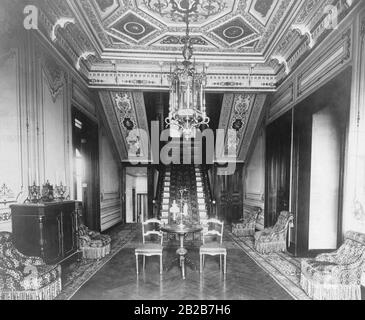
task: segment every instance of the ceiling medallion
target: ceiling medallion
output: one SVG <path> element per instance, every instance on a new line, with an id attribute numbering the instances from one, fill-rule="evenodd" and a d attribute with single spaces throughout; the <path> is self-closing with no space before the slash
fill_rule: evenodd
<path id="1" fill-rule="evenodd" d="M 123 28 L 127 32 L 134 35 L 139 35 L 144 34 L 146 30 L 144 26 L 142 24 L 135 22 L 129 22 L 125 24 Z"/>
<path id="2" fill-rule="evenodd" d="M 244 35 L 244 30 L 242 27 L 236 26 L 231 26 L 229 27 L 223 31 L 223 34 L 226 38 L 233 39 L 239 38 Z"/>
<path id="3" fill-rule="evenodd" d="M 167 17 L 176 22 L 185 22 L 185 18 L 187 13 L 188 13 L 190 21 L 196 22 L 202 17 L 206 19 L 221 13 L 225 9 L 227 8 L 227 3 L 221 0 L 143 0 L 143 4 L 145 5 L 147 9 L 158 14 L 163 17 Z"/>

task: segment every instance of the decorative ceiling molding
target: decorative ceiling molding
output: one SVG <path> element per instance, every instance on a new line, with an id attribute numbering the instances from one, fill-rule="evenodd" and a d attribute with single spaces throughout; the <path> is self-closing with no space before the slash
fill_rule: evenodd
<path id="1" fill-rule="evenodd" d="M 89 57 L 94 56 L 95 58 L 96 54 L 96 53 L 91 51 L 87 51 L 87 52 L 82 53 L 79 57 L 75 65 L 76 69 L 79 70 L 81 69 L 81 61 L 83 60 L 87 60 Z"/>
<path id="2" fill-rule="evenodd" d="M 287 61 L 283 56 L 277 55 L 275 55 L 271 57 L 271 60 L 276 60 L 279 64 L 280 65 L 284 66 L 284 69 L 287 76 L 290 72 L 290 69 Z"/>
<path id="3" fill-rule="evenodd" d="M 298 31 L 301 36 L 307 36 L 308 40 L 309 40 L 309 44 L 308 45 L 311 50 L 313 48 L 315 44 L 315 39 L 314 41 L 313 36 L 308 26 L 307 26 L 303 24 L 295 24 L 293 25 L 292 26 L 292 30 Z"/>
<path id="4" fill-rule="evenodd" d="M 314 49 L 322 43 L 332 32 L 338 28 L 343 20 L 359 5 L 361 5 L 361 0 L 354 0 L 349 2 L 341 0 L 326 0 L 322 1 L 316 0 L 305 1 L 301 9 L 295 22 L 282 38 L 282 40 L 278 45 L 274 55 L 279 56 L 287 56 L 286 62 L 289 70 L 291 73 L 298 68 Z M 278 75 L 278 84 L 282 83 L 287 78 L 288 73 L 279 74 L 279 68 L 274 69 Z M 334 18 L 332 12 L 336 10 L 335 21 L 335 27 L 328 20 Z M 301 38 L 304 34 L 309 40 Z"/>
<path id="5" fill-rule="evenodd" d="M 238 1 L 236 0 L 191 0 L 189 4 L 186 0 L 136 0 L 136 4 L 137 8 L 152 16 L 161 18 L 165 24 L 185 24 L 185 13 L 188 8 L 189 10 L 189 19 L 191 24 L 203 24 L 223 16 L 233 11 Z"/>
<path id="6" fill-rule="evenodd" d="M 197 64 L 208 62 L 211 64 L 208 76 L 208 91 L 275 91 L 277 84 L 282 82 L 333 30 L 328 30 L 328 15 L 324 9 L 329 6 L 338 7 L 338 24 L 362 1 L 324 0 L 309 0 L 298 2 L 294 0 L 226 0 L 227 13 L 212 15 L 208 18 L 201 17 L 192 25 L 191 32 L 196 42 L 194 46 Z M 65 1 L 61 0 L 40 0 L 40 28 L 39 32 L 51 40 L 57 35 L 54 45 L 79 71 L 89 81 L 89 85 L 94 88 L 104 88 L 168 90 L 167 69 L 161 71 L 160 62 L 166 66 L 176 59 L 181 59 L 181 50 L 185 29 L 184 24 L 146 9 L 144 1 L 96 0 Z M 246 71 L 252 63 L 256 65 L 255 74 L 251 75 Z M 117 73 L 110 69 L 110 60 L 116 60 Z M 96 52 L 92 59 L 83 58 L 85 52 Z M 57 33 L 56 29 L 66 27 L 68 18 L 70 26 Z"/>
<path id="7" fill-rule="evenodd" d="M 57 39 L 56 31 L 60 28 L 62 29 L 67 27 L 67 25 L 71 24 L 75 24 L 75 19 L 73 18 L 61 17 L 63 18 L 59 18 L 53 26 L 52 28 L 51 35 L 51 39 L 54 43 Z"/>
<path id="8" fill-rule="evenodd" d="M 137 87 L 142 90 L 158 90 L 162 91 L 169 90 L 170 85 L 169 78 L 169 72 L 147 72 L 99 71 L 93 71 L 88 74 L 90 87 L 99 88 L 118 87 L 129 90 Z M 243 88 L 247 91 L 251 91 L 270 92 L 275 91 L 277 79 L 275 75 L 267 74 L 256 74 L 242 73 L 242 72 L 238 74 L 226 73 L 225 74 L 211 73 L 207 75 L 207 91 L 237 91 Z"/>

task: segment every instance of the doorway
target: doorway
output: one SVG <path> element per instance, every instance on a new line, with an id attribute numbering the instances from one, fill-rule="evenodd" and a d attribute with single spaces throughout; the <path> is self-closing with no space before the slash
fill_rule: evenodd
<path id="1" fill-rule="evenodd" d="M 276 223 L 281 211 L 289 211 L 290 185 L 291 155 L 292 127 L 292 111 L 289 111 L 267 127 L 266 132 L 266 174 L 265 221 L 265 227 L 272 227 Z"/>
<path id="2" fill-rule="evenodd" d="M 98 125 L 73 106 L 72 111 L 73 145 L 74 173 L 73 172 L 74 199 L 81 202 L 83 215 L 82 220 L 84 224 L 93 230 L 100 230 L 100 221 L 99 182 L 99 156 L 98 133 Z"/>
<path id="3" fill-rule="evenodd" d="M 345 148 L 347 126 L 350 102 L 351 84 L 351 69 L 347 69 L 338 76 L 298 105 L 295 108 L 293 120 L 293 147 L 293 209 L 296 213 L 295 234 L 295 255 L 300 256 L 312 255 L 336 249 L 342 241 L 342 217 L 343 183 Z"/>
<path id="4" fill-rule="evenodd" d="M 230 175 L 217 175 L 218 166 L 214 166 L 214 174 L 215 178 L 214 185 L 214 193 L 216 201 L 216 211 L 218 219 L 228 224 L 237 223 L 242 216 L 243 210 L 243 164 L 239 163 L 236 163 L 236 169 L 234 174 Z"/>
<path id="5" fill-rule="evenodd" d="M 148 219 L 148 171 L 147 167 L 125 167 L 125 201 L 126 223 L 138 223 L 144 221 Z"/>

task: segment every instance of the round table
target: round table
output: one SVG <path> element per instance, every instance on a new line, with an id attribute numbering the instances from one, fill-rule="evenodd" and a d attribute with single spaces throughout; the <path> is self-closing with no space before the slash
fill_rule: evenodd
<path id="1" fill-rule="evenodd" d="M 188 252 L 186 248 L 184 248 L 184 240 L 186 235 L 192 233 L 197 233 L 202 231 L 203 227 L 199 225 L 166 225 L 161 227 L 161 231 L 168 233 L 176 234 L 179 236 L 180 244 L 180 248 L 175 252 L 179 257 L 175 259 L 167 269 L 170 270 L 177 261 L 182 271 L 182 277 L 185 281 L 185 264 L 189 266 L 195 270 L 197 269 L 195 264 L 191 261 L 187 255 Z"/>

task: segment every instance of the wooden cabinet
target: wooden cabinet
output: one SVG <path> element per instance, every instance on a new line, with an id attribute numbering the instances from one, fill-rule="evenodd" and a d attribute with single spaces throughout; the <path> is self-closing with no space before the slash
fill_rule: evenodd
<path id="1" fill-rule="evenodd" d="M 38 204 L 15 205 L 11 206 L 12 214 L 13 242 L 17 249 L 22 253 L 29 256 L 37 256 L 43 258 L 47 264 L 56 264 L 68 258 L 77 252 L 77 222 L 75 208 L 75 202 L 71 201 L 57 202 Z"/>

